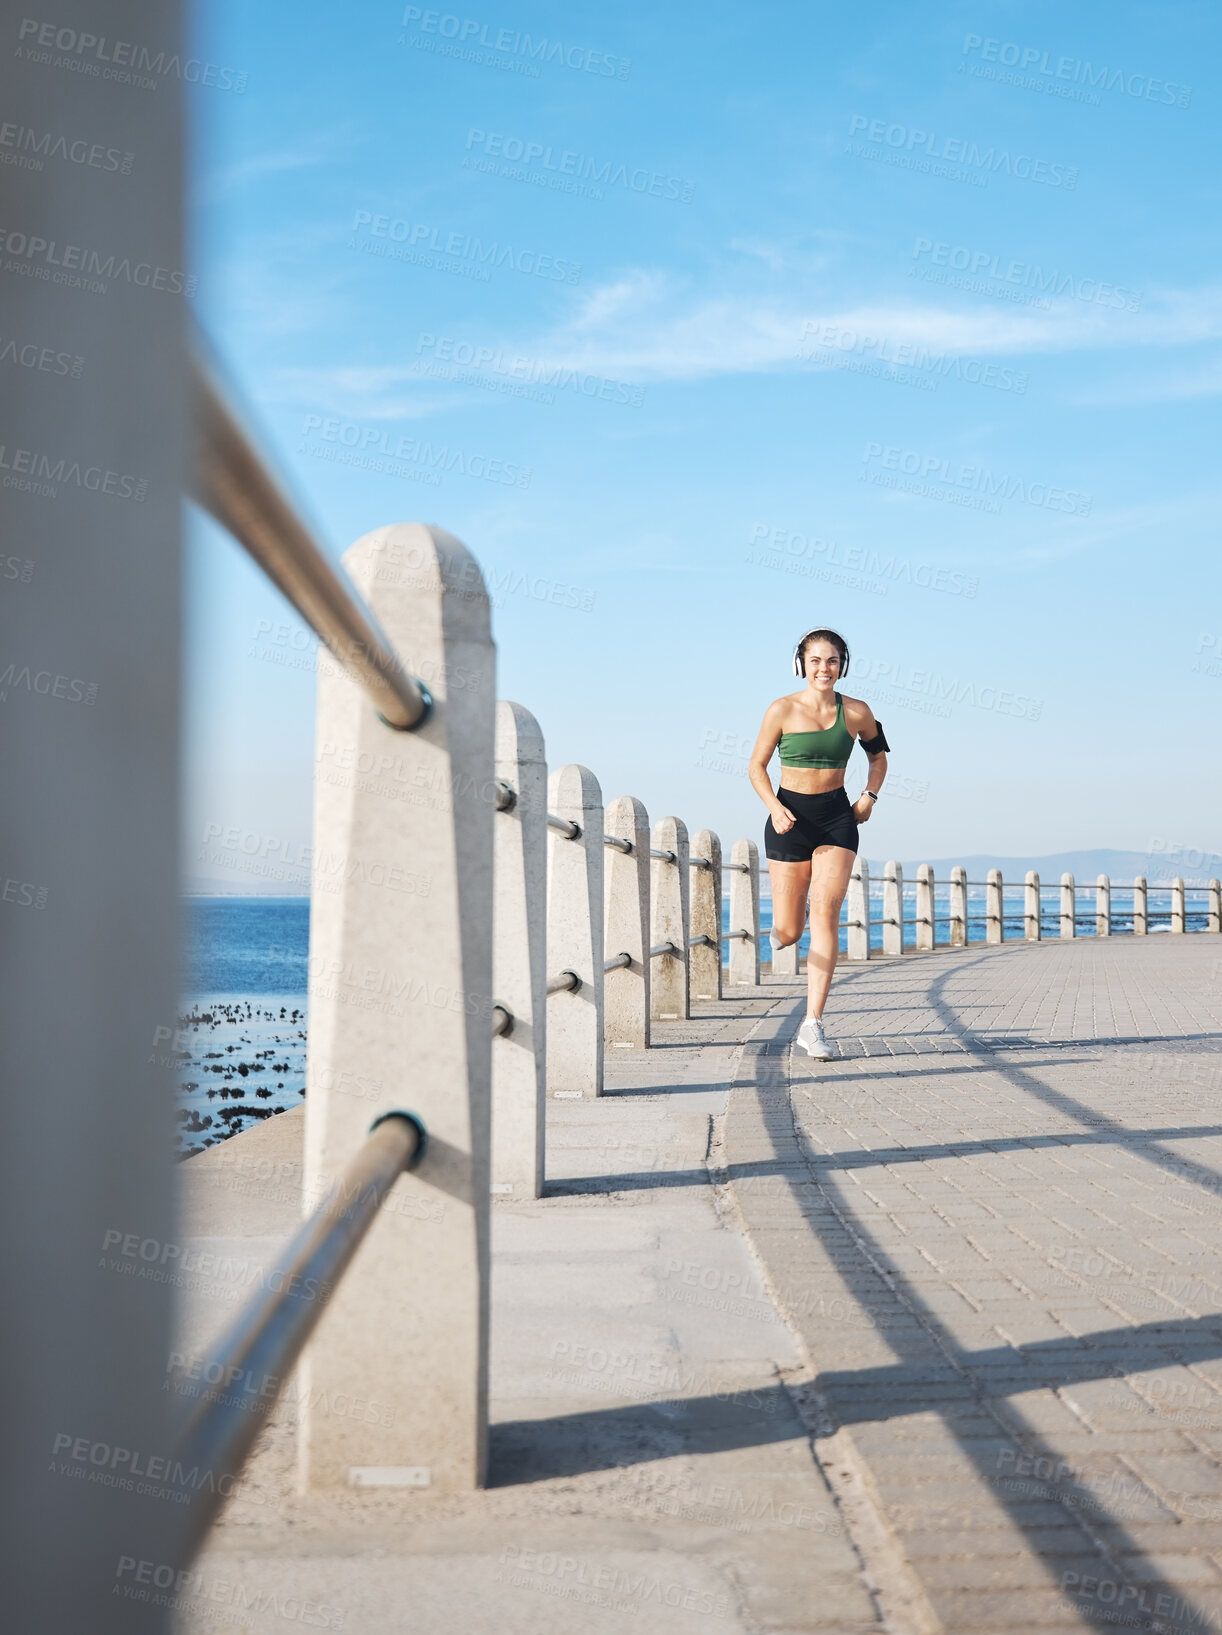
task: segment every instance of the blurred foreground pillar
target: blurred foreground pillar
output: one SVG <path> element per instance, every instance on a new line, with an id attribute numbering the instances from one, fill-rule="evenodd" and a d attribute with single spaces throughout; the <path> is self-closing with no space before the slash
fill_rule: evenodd
<path id="1" fill-rule="evenodd" d="M 180 1254 L 173 1218 L 174 1080 L 172 1045 L 178 1005 L 178 748 L 184 327 L 188 300 L 181 231 L 179 6 L 119 0 L 63 0 L 51 14 L 6 12 L 0 106 L 24 139 L 8 149 L 0 261 L 4 354 L 0 362 L 0 766 L 0 1060 L 5 1088 L 0 1139 L 0 1292 L 6 1335 L 0 1350 L 1 1572 L 8 1629 L 105 1635 L 168 1629 L 169 1614 L 138 1581 L 139 1564 L 173 1561 L 172 1533 L 197 1487 L 167 1463 L 172 1290 Z"/>

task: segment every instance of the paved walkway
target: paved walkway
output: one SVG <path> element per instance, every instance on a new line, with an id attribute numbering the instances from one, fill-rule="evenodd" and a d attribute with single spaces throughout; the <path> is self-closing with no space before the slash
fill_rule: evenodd
<path id="1" fill-rule="evenodd" d="M 1216 1256 L 1222 1219 L 1222 940 L 1202 935 L 963 950 L 841 968 L 828 1011 L 838 1059 L 818 1066 L 790 1052 L 803 1001 L 797 983 L 738 991 L 687 1023 L 660 1024 L 658 1049 L 609 1062 L 611 1094 L 598 1104 L 555 1103 L 549 1110 L 549 1196 L 494 1209 L 492 1488 L 462 1500 L 371 1490 L 324 1500 L 292 1493 L 292 1400 L 276 1408 L 243 1488 L 212 1537 L 183 1628 L 283 1630 L 305 1598 L 329 1608 L 327 1627 L 366 1632 L 777 1632 L 1069 1630 L 1160 1626 L 1178 1633 L 1222 1626 L 1222 1279 Z M 301 1117 L 289 1113 L 188 1163 L 189 1219 L 198 1245 L 267 1261 L 295 1223 Z M 184 1346 L 201 1349 L 232 1308 L 231 1288 L 199 1287 L 185 1314 Z"/>
<path id="2" fill-rule="evenodd" d="M 835 1444 L 847 1441 L 866 1468 L 869 1493 L 893 1545 L 879 1572 L 881 1592 L 906 1596 L 917 1627 L 963 1631 L 1222 1628 L 1222 947 L 1206 936 L 975 949 L 844 972 L 829 1007 L 840 1055 L 824 1068 L 791 1056 L 792 1017 L 770 1017 L 744 1052 L 725 1137 L 737 1197 L 771 1285 L 811 1364 L 806 1410 Z"/>

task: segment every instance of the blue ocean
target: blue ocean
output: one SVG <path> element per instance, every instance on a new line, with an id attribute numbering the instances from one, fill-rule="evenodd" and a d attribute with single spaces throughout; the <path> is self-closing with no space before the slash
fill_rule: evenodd
<path id="1" fill-rule="evenodd" d="M 183 993 L 175 1043 L 178 1060 L 180 1153 L 185 1157 L 300 1103 L 304 1096 L 309 923 L 308 898 L 197 898 L 184 901 Z"/>

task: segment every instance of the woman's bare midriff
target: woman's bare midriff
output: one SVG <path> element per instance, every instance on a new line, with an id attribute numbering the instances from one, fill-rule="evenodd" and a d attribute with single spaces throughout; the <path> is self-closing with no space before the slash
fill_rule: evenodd
<path id="1" fill-rule="evenodd" d="M 844 774 L 842 769 L 828 768 L 824 769 L 785 767 L 782 772 L 782 782 L 777 790 L 778 798 L 782 798 L 786 788 L 802 794 L 820 794 L 844 787 Z"/>

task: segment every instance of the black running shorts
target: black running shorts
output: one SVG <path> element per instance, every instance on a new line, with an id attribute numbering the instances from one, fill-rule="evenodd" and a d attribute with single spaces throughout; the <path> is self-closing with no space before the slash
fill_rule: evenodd
<path id="1" fill-rule="evenodd" d="M 770 815 L 765 827 L 765 852 L 768 859 L 792 862 L 809 862 L 816 848 L 830 844 L 857 853 L 859 827 L 846 792 L 843 787 L 818 794 L 805 794 L 784 788 L 777 789 L 778 800 L 794 815 L 795 823 L 785 834 L 777 834 Z"/>

